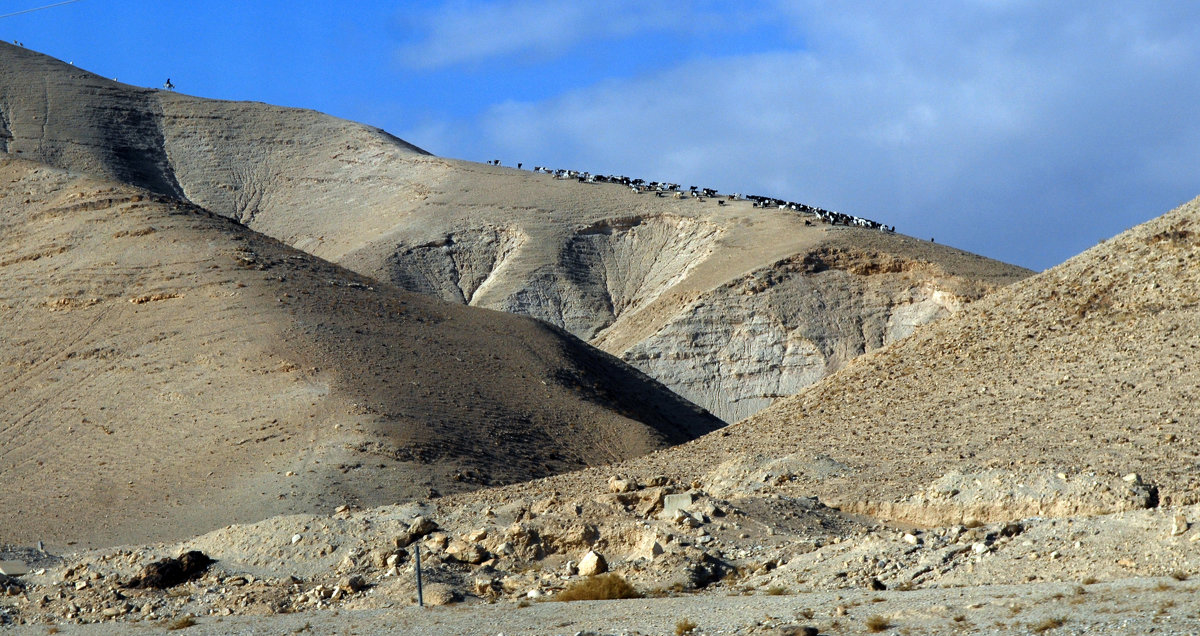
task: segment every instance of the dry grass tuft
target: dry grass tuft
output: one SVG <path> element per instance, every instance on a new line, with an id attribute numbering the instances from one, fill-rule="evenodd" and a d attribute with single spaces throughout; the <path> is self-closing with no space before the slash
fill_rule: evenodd
<path id="1" fill-rule="evenodd" d="M 873 633 L 881 632 L 893 626 L 887 619 L 879 615 L 872 615 L 866 619 L 865 624 L 867 630 Z"/>
<path id="2" fill-rule="evenodd" d="M 641 594 L 621 576 L 610 573 L 587 578 L 571 585 L 556 596 L 555 600 L 564 602 L 582 600 L 606 600 L 636 598 L 642 598 Z"/>
<path id="3" fill-rule="evenodd" d="M 788 595 L 788 590 L 781 586 L 771 586 L 764 592 L 768 595 L 773 596 Z"/>
<path id="4" fill-rule="evenodd" d="M 1066 622 L 1066 617 L 1052 617 L 1030 627 L 1032 632 L 1040 634 L 1053 629 L 1063 626 Z"/>
<path id="5" fill-rule="evenodd" d="M 677 636 L 682 636 L 693 633 L 697 629 L 698 625 L 694 622 L 688 619 L 682 619 L 676 622 L 674 634 Z"/>
<path id="6" fill-rule="evenodd" d="M 172 631 L 184 629 L 195 625 L 198 623 L 192 615 L 185 615 L 173 621 L 166 625 L 166 629 Z"/>

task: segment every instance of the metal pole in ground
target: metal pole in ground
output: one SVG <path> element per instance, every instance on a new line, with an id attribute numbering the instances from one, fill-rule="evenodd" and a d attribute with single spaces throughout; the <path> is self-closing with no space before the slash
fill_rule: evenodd
<path id="1" fill-rule="evenodd" d="M 423 608 L 423 596 L 421 570 L 421 556 L 419 543 L 414 543 L 415 553 L 415 562 L 416 582 L 418 606 Z"/>

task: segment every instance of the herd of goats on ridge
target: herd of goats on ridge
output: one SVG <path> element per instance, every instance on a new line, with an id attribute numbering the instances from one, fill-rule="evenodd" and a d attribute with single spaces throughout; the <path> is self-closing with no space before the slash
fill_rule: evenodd
<path id="1" fill-rule="evenodd" d="M 658 197 L 672 196 L 678 199 L 690 197 L 703 201 L 709 197 L 717 200 L 718 205 L 724 206 L 727 201 L 749 200 L 755 208 L 772 208 L 785 209 L 814 215 L 830 225 L 841 225 L 875 229 L 887 232 L 895 232 L 895 226 L 887 226 L 872 220 L 815 207 L 805 204 L 759 195 L 729 194 L 720 199 L 716 189 L 692 186 L 685 192 L 679 184 L 630 178 L 625 176 L 601 175 L 567 169 L 553 169 L 536 165 L 533 169 L 534 173 L 547 174 L 562 180 L 574 179 L 582 183 L 610 183 L 623 185 L 629 188 L 635 193 L 653 192 Z M 501 166 L 500 160 L 494 159 L 486 163 L 495 166 Z M 523 163 L 516 163 L 517 169 L 522 169 Z"/>

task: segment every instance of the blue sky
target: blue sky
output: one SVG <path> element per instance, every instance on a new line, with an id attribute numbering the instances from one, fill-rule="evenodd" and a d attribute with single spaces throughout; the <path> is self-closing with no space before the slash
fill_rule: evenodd
<path id="1" fill-rule="evenodd" d="M 378 126 L 443 157 L 577 168 L 788 198 L 893 224 L 901 231 L 1036 269 L 1048 267 L 1200 194 L 1200 4 L 1181 2 L 969 0 L 936 3 L 807 1 L 705 2 L 504 0 L 495 2 L 157 2 L 82 0 L 0 20 L 0 36 L 132 85 L 158 86 L 169 76 L 182 93 L 310 108 Z M 2 0 L 0 14 L 50 4 L 49 0 Z"/>

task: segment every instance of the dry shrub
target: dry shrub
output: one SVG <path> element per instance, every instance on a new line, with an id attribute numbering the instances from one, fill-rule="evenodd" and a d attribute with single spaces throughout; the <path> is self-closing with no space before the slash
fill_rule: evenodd
<path id="1" fill-rule="evenodd" d="M 773 596 L 788 595 L 788 590 L 781 586 L 771 586 L 764 592 L 768 595 Z"/>
<path id="2" fill-rule="evenodd" d="M 1066 623 L 1066 619 L 1063 617 L 1051 617 L 1031 627 L 1032 632 L 1040 634 L 1050 630 L 1060 627 Z"/>
<path id="3" fill-rule="evenodd" d="M 1174 571 L 1169 575 L 1173 578 L 1178 581 L 1187 581 L 1190 575 L 1188 573 L 1181 571 Z"/>
<path id="4" fill-rule="evenodd" d="M 881 632 L 893 626 L 885 617 L 878 615 L 872 615 L 866 619 L 865 623 L 867 630 L 873 633 Z"/>
<path id="5" fill-rule="evenodd" d="M 184 629 L 196 625 L 197 623 L 194 617 L 190 615 L 185 615 L 167 624 L 166 629 L 172 631 Z"/>
<path id="6" fill-rule="evenodd" d="M 674 632 L 676 636 L 683 636 L 687 634 L 691 634 L 698 626 L 696 623 L 688 619 L 682 619 L 676 623 Z"/>
<path id="7" fill-rule="evenodd" d="M 621 576 L 609 573 L 595 576 L 576 582 L 558 594 L 554 600 L 561 601 L 594 600 L 606 600 L 636 598 L 642 598 L 641 594 Z"/>

